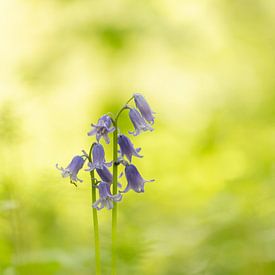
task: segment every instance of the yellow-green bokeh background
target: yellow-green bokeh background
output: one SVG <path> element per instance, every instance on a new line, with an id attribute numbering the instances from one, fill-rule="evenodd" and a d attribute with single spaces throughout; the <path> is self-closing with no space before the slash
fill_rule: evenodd
<path id="1" fill-rule="evenodd" d="M 156 178 L 155 183 L 148 183 L 145 194 L 128 193 L 119 206 L 119 274 L 171 275 L 184 274 L 248 274 L 275 274 L 275 170 L 274 166 L 275 130 L 274 116 L 275 98 L 275 2 L 268 0 L 148 0 L 99 0 L 0 0 L 0 221 L 0 274 L 7 275 L 94 274 L 90 187 L 88 175 L 84 171 L 79 174 L 86 181 L 77 188 L 61 177 L 54 164 L 67 165 L 72 156 L 89 147 L 93 139 L 87 136 L 90 123 L 108 111 L 116 112 L 134 92 L 142 92 L 156 113 L 155 132 L 143 134 L 133 139 L 134 145 L 142 147 L 143 159 L 133 159 L 146 179 Z M 110 273 L 110 212 L 103 210 L 99 212 L 103 270 L 105 275 Z M 122 117 L 121 127 L 124 132 L 131 126 L 125 113 Z M 106 150 L 110 161 L 110 145 Z"/>

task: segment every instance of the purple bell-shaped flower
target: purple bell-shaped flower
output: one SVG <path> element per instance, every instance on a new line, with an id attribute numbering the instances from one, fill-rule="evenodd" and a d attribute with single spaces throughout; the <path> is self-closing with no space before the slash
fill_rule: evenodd
<path id="1" fill-rule="evenodd" d="M 100 117 L 97 123 L 98 124 L 92 124 L 93 129 L 89 132 L 88 131 L 88 136 L 96 135 L 96 138 L 99 143 L 100 138 L 103 137 L 106 143 L 109 144 L 110 142 L 110 140 L 108 134 L 113 132 L 115 129 L 115 127 L 112 127 L 112 122 L 111 118 L 107 115 L 102 115 L 104 116 Z"/>
<path id="2" fill-rule="evenodd" d="M 99 143 L 95 143 L 93 147 L 92 152 L 93 162 L 89 162 L 88 164 L 89 168 L 85 170 L 87 171 L 91 171 L 95 169 L 103 169 L 104 166 L 110 167 L 112 164 L 112 162 L 107 163 L 105 159 L 105 154 L 103 146 Z"/>
<path id="3" fill-rule="evenodd" d="M 61 171 L 62 171 L 61 175 L 65 178 L 66 177 L 70 177 L 71 183 L 75 184 L 77 181 L 82 182 L 82 180 L 77 177 L 77 175 L 79 171 L 83 166 L 85 161 L 81 156 L 75 156 L 70 163 L 65 169 L 63 167 L 59 167 L 57 163 L 56 166 L 56 168 Z"/>
<path id="4" fill-rule="evenodd" d="M 147 182 L 152 182 L 155 180 L 144 180 L 138 171 L 136 167 L 132 164 L 128 165 L 126 165 L 125 169 L 125 173 L 127 181 L 127 185 L 126 188 L 120 193 L 125 193 L 132 189 L 136 192 L 139 193 L 144 192 L 144 184 Z"/>
<path id="5" fill-rule="evenodd" d="M 122 158 L 125 154 L 127 158 L 131 163 L 132 157 L 133 155 L 137 157 L 141 158 L 142 156 L 138 154 L 140 152 L 141 148 L 136 148 L 135 150 L 134 146 L 131 141 L 128 137 L 122 134 L 121 133 L 118 137 L 118 143 L 120 146 L 120 151 L 122 156 Z"/>

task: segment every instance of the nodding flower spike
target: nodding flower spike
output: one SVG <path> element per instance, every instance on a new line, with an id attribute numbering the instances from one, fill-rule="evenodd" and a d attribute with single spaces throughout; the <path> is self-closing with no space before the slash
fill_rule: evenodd
<path id="1" fill-rule="evenodd" d="M 112 209 L 113 207 L 113 202 L 117 202 L 121 201 L 122 197 L 122 196 L 120 193 L 115 195 L 112 195 L 110 191 L 110 184 L 103 181 L 94 187 L 98 188 L 100 197 L 97 201 L 92 204 L 92 207 L 98 209 L 96 210 L 100 210 L 105 207 L 108 209 Z"/>
<path id="2" fill-rule="evenodd" d="M 103 138 L 108 145 L 110 142 L 110 140 L 108 134 L 113 132 L 115 129 L 115 127 L 112 127 L 112 119 L 107 115 L 102 115 L 104 116 L 100 117 L 96 125 L 92 124 L 93 129 L 89 132 L 88 131 L 88 136 L 96 135 L 96 138 L 99 143 L 101 137 L 103 137 Z"/>
<path id="3" fill-rule="evenodd" d="M 131 189 L 138 193 L 140 193 L 144 192 L 144 184 L 147 182 L 152 182 L 155 180 L 144 180 L 138 171 L 136 167 L 132 164 L 125 166 L 125 173 L 127 180 L 127 185 L 125 189 L 125 190 L 119 192 L 124 193 L 125 193 L 129 191 Z"/>
<path id="4" fill-rule="evenodd" d="M 92 149 L 93 162 L 91 163 L 90 161 L 88 164 L 89 168 L 84 170 L 89 171 L 91 171 L 95 169 L 103 169 L 104 166 L 106 166 L 110 167 L 112 164 L 112 162 L 107 163 L 105 159 L 105 154 L 103 146 L 99 143 L 95 143 Z"/>
<path id="5" fill-rule="evenodd" d="M 77 177 L 77 175 L 79 171 L 83 166 L 85 161 L 81 156 L 75 156 L 70 163 L 65 169 L 63 167 L 59 167 L 57 163 L 56 166 L 56 168 L 61 171 L 62 171 L 61 175 L 65 178 L 66 177 L 70 177 L 71 183 L 75 184 L 77 181 L 82 182 L 82 180 Z"/>
<path id="6" fill-rule="evenodd" d="M 134 133 L 129 131 L 129 133 L 135 135 L 133 136 L 137 136 L 140 132 L 141 131 L 145 131 L 150 130 L 148 131 L 153 131 L 153 127 L 152 129 L 151 125 L 147 124 L 144 119 L 140 114 L 137 109 L 133 108 L 131 108 L 129 112 L 129 115 L 130 119 L 132 122 L 135 129 Z"/>
<path id="7" fill-rule="evenodd" d="M 132 157 L 133 155 L 137 157 L 141 158 L 142 156 L 138 154 L 140 152 L 141 148 L 139 148 L 135 149 L 130 139 L 126 136 L 122 134 L 121 133 L 118 137 L 118 143 L 120 146 L 120 151 L 122 156 L 122 158 L 125 154 L 127 158 L 131 163 Z"/>
<path id="8" fill-rule="evenodd" d="M 135 104 L 138 109 L 140 112 L 142 116 L 148 123 L 153 124 L 154 124 L 154 118 L 153 113 L 154 113 L 151 109 L 149 105 L 145 99 L 141 94 L 137 93 L 135 95 L 134 93 L 134 98 Z"/>

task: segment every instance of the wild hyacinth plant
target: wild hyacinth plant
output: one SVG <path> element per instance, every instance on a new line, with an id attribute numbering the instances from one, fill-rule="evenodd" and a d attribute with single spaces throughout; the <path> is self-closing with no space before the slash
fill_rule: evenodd
<path id="1" fill-rule="evenodd" d="M 74 157 L 70 163 L 66 168 L 60 167 L 56 164 L 57 169 L 61 170 L 62 177 L 70 177 L 70 182 L 76 186 L 78 181 L 81 182 L 83 181 L 77 177 L 78 173 L 82 168 L 86 160 L 88 161 L 88 168 L 84 170 L 90 172 L 92 196 L 93 219 L 95 248 L 95 258 L 96 274 L 101 274 L 100 255 L 99 231 L 97 211 L 103 208 L 112 209 L 112 274 L 116 274 L 117 242 L 117 203 L 122 200 L 122 194 L 132 190 L 138 193 L 144 192 L 144 184 L 155 180 L 144 180 L 136 167 L 132 162 L 133 156 L 143 158 L 139 153 L 142 148 L 135 148 L 129 137 L 119 132 L 118 124 L 120 115 L 124 110 L 129 110 L 129 117 L 134 127 L 134 131 L 128 133 L 136 136 L 145 131 L 153 131 L 152 125 L 154 124 L 154 113 L 145 99 L 141 94 L 136 93 L 132 96 L 115 116 L 109 113 L 104 115 L 99 118 L 97 124 L 91 124 L 92 128 L 87 136 L 96 136 L 96 142 L 92 143 L 88 154 L 82 149 L 83 154 Z M 106 162 L 104 148 L 100 142 L 103 138 L 106 144 L 110 143 L 109 134 L 113 133 L 113 160 L 110 162 Z M 118 168 L 119 164 L 125 166 L 125 174 L 127 181 L 127 185 L 124 190 L 118 192 L 118 188 L 122 188 L 122 186 L 118 181 Z M 134 99 L 135 108 L 128 104 Z M 113 166 L 113 175 L 108 169 Z M 95 178 L 95 170 L 100 178 Z M 97 200 L 96 191 L 98 190 L 99 197 Z M 120 151 L 118 151 L 118 143 L 120 147 Z M 124 155 L 128 159 L 124 160 Z"/>

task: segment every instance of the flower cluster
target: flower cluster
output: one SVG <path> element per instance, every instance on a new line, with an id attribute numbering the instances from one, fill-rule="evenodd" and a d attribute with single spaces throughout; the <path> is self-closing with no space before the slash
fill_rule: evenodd
<path id="1" fill-rule="evenodd" d="M 97 124 L 91 124 L 92 128 L 90 132 L 88 132 L 88 136 L 96 136 L 96 142 L 93 143 L 90 150 L 90 155 L 83 151 L 83 155 L 74 157 L 70 163 L 66 168 L 60 167 L 56 164 L 57 169 L 61 170 L 62 177 L 70 177 L 70 182 L 75 185 L 78 181 L 83 182 L 77 176 L 87 159 L 88 163 L 88 167 L 84 170 L 89 172 L 96 171 L 100 179 L 100 180 L 95 179 L 96 184 L 93 185 L 94 188 L 98 189 L 99 199 L 92 204 L 93 207 L 99 210 L 105 207 L 108 209 L 113 209 L 113 202 L 118 202 L 122 200 L 122 193 L 126 193 L 131 189 L 138 193 L 144 192 L 144 184 L 147 182 L 151 182 L 155 180 L 144 180 L 136 167 L 132 162 L 133 157 L 143 158 L 140 154 L 141 148 L 135 148 L 129 137 L 121 133 L 117 134 L 119 131 L 117 124 L 120 113 L 125 110 L 129 110 L 129 117 L 135 130 L 128 133 L 136 136 L 145 131 L 153 131 L 154 117 L 154 113 L 145 99 L 141 94 L 136 93 L 121 110 L 114 119 L 111 115 L 105 114 L 98 119 Z M 110 188 L 113 183 L 113 176 L 108 167 L 121 164 L 125 166 L 124 173 L 126 177 L 127 183 L 126 187 L 117 194 L 112 194 Z M 110 162 L 106 162 L 104 147 L 100 142 L 102 137 L 107 145 L 110 143 L 109 134 L 115 132 L 117 142 L 120 148 L 119 152 L 119 156 Z M 129 106 L 129 103 L 133 99 L 136 107 Z M 122 186 L 119 182 L 117 187 L 122 188 Z M 121 172 L 120 178 L 123 174 Z M 125 156 L 127 160 L 124 159 Z"/>

